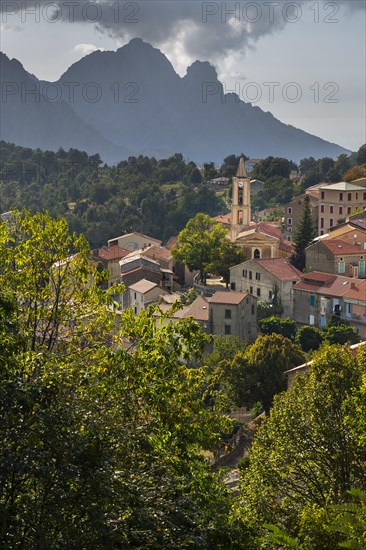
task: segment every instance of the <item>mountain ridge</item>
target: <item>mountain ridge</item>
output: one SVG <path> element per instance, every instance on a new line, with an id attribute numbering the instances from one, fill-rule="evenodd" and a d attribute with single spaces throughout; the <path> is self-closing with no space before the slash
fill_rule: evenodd
<path id="1" fill-rule="evenodd" d="M 329 156 L 334 157 L 350 151 L 338 145 L 281 122 L 270 113 L 242 100 L 234 93 L 223 94 L 223 84 L 218 79 L 215 67 L 206 61 L 195 61 L 188 67 L 185 75 L 180 77 L 167 57 L 158 49 L 140 39 L 134 39 L 116 51 L 96 51 L 73 63 L 55 83 L 41 81 L 26 71 L 18 60 L 11 60 L 4 54 L 0 56 L 2 87 L 7 95 L 1 106 L 2 122 L 1 139 L 26 146 L 52 149 L 70 146 L 85 150 L 92 154 L 99 153 L 106 162 L 115 163 L 133 154 L 162 157 L 180 151 L 185 157 L 198 162 L 214 161 L 221 162 L 228 154 L 244 152 L 250 157 L 263 158 L 271 155 L 285 157 L 295 161 L 308 156 L 320 157 Z M 38 102 L 32 100 L 31 93 L 22 98 L 22 89 L 35 83 L 41 88 L 40 98 Z"/>

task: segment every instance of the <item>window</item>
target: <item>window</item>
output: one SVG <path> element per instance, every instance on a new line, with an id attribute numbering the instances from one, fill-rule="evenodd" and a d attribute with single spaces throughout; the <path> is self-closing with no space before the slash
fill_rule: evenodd
<path id="1" fill-rule="evenodd" d="M 251 285 L 250 290 L 250 294 L 253 294 L 253 288 Z"/>
<path id="2" fill-rule="evenodd" d="M 330 213 L 333 213 L 333 205 L 330 205 L 329 209 L 330 207 Z"/>
<path id="3" fill-rule="evenodd" d="M 231 319 L 231 310 L 229 309 L 225 309 L 225 319 Z"/>
<path id="4" fill-rule="evenodd" d="M 253 305 L 252 303 L 251 310 L 252 315 L 254 315 L 255 311 L 254 303 Z"/>
<path id="5" fill-rule="evenodd" d="M 310 297 L 309 302 L 310 306 L 315 306 L 315 295 L 310 295 Z"/>
<path id="6" fill-rule="evenodd" d="M 290 207 L 288 207 L 288 214 L 292 214 L 292 208 Z"/>
<path id="7" fill-rule="evenodd" d="M 229 325 L 224 325 L 224 331 L 225 335 L 230 335 L 231 333 L 231 326 Z"/>
<path id="8" fill-rule="evenodd" d="M 257 288 L 257 297 L 260 297 L 261 295 L 261 289 L 259 288 Z"/>
<path id="9" fill-rule="evenodd" d="M 270 290 L 269 291 L 269 299 L 271 300 L 273 296 L 273 292 Z"/>
<path id="10" fill-rule="evenodd" d="M 137 315 L 137 307 L 134 307 L 134 314 Z"/>
<path id="11" fill-rule="evenodd" d="M 324 205 L 322 204 L 320 209 L 321 213 L 324 213 Z"/>
<path id="12" fill-rule="evenodd" d="M 252 280 L 252 271 L 249 271 L 249 279 Z"/>
<path id="13" fill-rule="evenodd" d="M 247 270 L 243 270 L 243 277 L 247 277 Z"/>
<path id="14" fill-rule="evenodd" d="M 339 209 L 339 214 L 343 214 L 343 207 L 340 206 Z"/>
<path id="15" fill-rule="evenodd" d="M 324 233 L 324 232 L 322 229 L 320 232 L 320 235 L 323 235 Z"/>
<path id="16" fill-rule="evenodd" d="M 261 279 L 261 274 L 258 272 L 256 272 L 256 280 L 260 281 Z"/>
<path id="17" fill-rule="evenodd" d="M 355 200 L 358 200 L 358 193 L 356 192 L 355 196 Z"/>
<path id="18" fill-rule="evenodd" d="M 260 259 L 260 251 L 259 249 L 255 249 L 254 254 L 254 259 Z"/>
<path id="19" fill-rule="evenodd" d="M 292 225 L 292 218 L 288 218 L 288 225 Z"/>
<path id="20" fill-rule="evenodd" d="M 343 199 L 343 193 L 339 193 L 339 200 L 342 201 Z"/>
<path id="21" fill-rule="evenodd" d="M 348 201 L 350 201 L 352 200 L 352 193 L 348 193 L 348 197 L 347 195 Z"/>
<path id="22" fill-rule="evenodd" d="M 366 200 L 366 192 L 363 192 L 363 200 Z"/>
<path id="23" fill-rule="evenodd" d="M 349 207 L 348 206 L 347 211 L 348 214 L 351 213 L 351 207 Z"/>
<path id="24" fill-rule="evenodd" d="M 231 282 L 230 289 L 235 291 L 236 286 L 235 283 L 236 282 Z"/>
<path id="25" fill-rule="evenodd" d="M 334 223 L 333 219 L 331 218 L 329 222 L 330 223 L 330 227 L 333 227 L 333 223 Z"/>
<path id="26" fill-rule="evenodd" d="M 323 191 L 321 191 L 321 199 L 324 199 L 325 197 L 325 192 Z"/>
<path id="27" fill-rule="evenodd" d="M 338 270 L 339 274 L 344 274 L 345 272 L 345 261 L 344 263 L 343 258 L 340 258 L 340 260 L 338 264 Z"/>
<path id="28" fill-rule="evenodd" d="M 135 291 L 134 293 L 134 299 L 136 300 L 137 299 L 137 295 Z"/>
<path id="29" fill-rule="evenodd" d="M 324 218 L 321 218 L 320 221 L 320 227 L 323 228 L 324 228 Z"/>

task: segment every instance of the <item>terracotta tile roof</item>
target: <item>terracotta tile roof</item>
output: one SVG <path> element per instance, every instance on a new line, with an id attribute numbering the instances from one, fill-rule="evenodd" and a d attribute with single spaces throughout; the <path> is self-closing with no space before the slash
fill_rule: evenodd
<path id="1" fill-rule="evenodd" d="M 254 261 L 268 272 L 279 280 L 284 281 L 292 281 L 301 279 L 302 273 L 283 258 L 277 258 L 273 259 L 258 259 Z"/>
<path id="2" fill-rule="evenodd" d="M 130 251 L 126 249 L 120 247 L 116 245 L 117 246 L 104 247 L 96 249 L 93 252 L 94 255 L 99 258 L 105 260 L 109 261 L 107 260 L 121 259 L 130 254 Z"/>
<path id="3" fill-rule="evenodd" d="M 300 282 L 296 283 L 293 287 L 294 290 L 303 290 L 326 296 L 341 297 L 345 296 L 366 299 L 366 292 L 365 297 L 360 295 L 366 287 L 365 284 L 365 280 L 342 276 L 334 275 L 316 272 L 309 274 L 305 274 Z M 312 274 L 314 278 L 309 277 Z"/>
<path id="4" fill-rule="evenodd" d="M 158 286 L 157 284 L 152 282 L 145 279 L 143 279 L 129 286 L 128 288 L 135 292 L 139 292 L 140 293 L 145 294 Z"/>
<path id="5" fill-rule="evenodd" d="M 190 306 L 188 312 L 184 315 L 187 317 L 192 316 L 195 320 L 207 322 L 209 319 L 208 301 L 206 297 L 198 296 Z"/>
<path id="6" fill-rule="evenodd" d="M 228 304 L 237 305 L 241 303 L 243 299 L 247 296 L 247 293 L 236 292 L 228 291 L 217 291 L 213 296 L 208 299 L 208 302 L 212 304 Z"/>
<path id="7" fill-rule="evenodd" d="M 364 279 L 362 280 L 357 280 L 357 282 L 351 282 L 350 289 L 346 292 L 345 297 L 349 298 L 350 299 L 356 299 L 361 300 L 366 302 L 366 280 Z"/>
<path id="8" fill-rule="evenodd" d="M 323 245 L 327 247 L 334 255 L 361 254 L 365 252 L 365 251 L 361 245 L 353 244 L 341 239 L 324 239 L 322 241 Z"/>
<path id="9" fill-rule="evenodd" d="M 333 274 L 326 273 L 314 271 L 313 272 L 307 273 L 302 275 L 302 279 L 306 281 L 311 281 L 315 282 L 326 283 L 330 282 L 336 278 L 337 276 Z"/>
<path id="10" fill-rule="evenodd" d="M 164 259 L 162 260 L 170 261 L 172 260 L 172 256 L 170 251 L 165 247 L 154 245 L 153 246 L 143 249 L 143 254 L 155 260 Z"/>

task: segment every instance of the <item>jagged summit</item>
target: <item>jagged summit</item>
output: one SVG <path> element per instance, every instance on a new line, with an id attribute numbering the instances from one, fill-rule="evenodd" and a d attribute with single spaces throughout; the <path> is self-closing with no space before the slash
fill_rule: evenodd
<path id="1" fill-rule="evenodd" d="M 162 157 L 179 152 L 187 158 L 199 163 L 210 161 L 221 163 L 226 156 L 243 152 L 253 158 L 264 158 L 270 155 L 289 158 L 295 162 L 305 157 L 320 158 L 326 156 L 334 158 L 349 151 L 282 122 L 259 108 L 243 101 L 234 94 L 225 94 L 214 66 L 206 61 L 196 61 L 188 67 L 186 75 L 181 78 L 165 55 L 158 49 L 140 38 L 135 38 L 116 51 L 96 51 L 84 57 L 72 65 L 53 86 L 58 87 L 59 97 L 55 100 L 48 100 L 47 82 L 39 81 L 43 94 L 39 103 L 30 95 L 24 98 L 20 92 L 37 79 L 28 73 L 17 60 L 10 60 L 4 53 L 0 58 L 1 67 L 0 86 L 10 81 L 19 92 L 12 95 L 0 104 L 2 123 L 2 139 L 28 147 L 47 149 L 72 146 L 94 154 L 99 152 L 104 161 L 119 162 L 132 154 Z M 71 91 L 69 83 L 75 83 Z"/>

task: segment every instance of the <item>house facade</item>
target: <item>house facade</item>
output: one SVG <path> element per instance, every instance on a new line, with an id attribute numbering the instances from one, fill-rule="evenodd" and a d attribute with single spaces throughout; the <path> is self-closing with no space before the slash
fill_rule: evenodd
<path id="1" fill-rule="evenodd" d="M 133 308 L 135 316 L 144 310 L 150 305 L 158 302 L 161 296 L 167 293 L 167 292 L 155 283 L 152 282 L 145 279 L 142 279 L 128 288 L 127 291 L 129 294 L 129 305 Z"/>
<path id="2" fill-rule="evenodd" d="M 257 336 L 257 298 L 247 293 L 236 292 L 218 291 L 212 297 L 208 299 L 209 309 L 209 332 L 214 335 L 236 336 L 249 341 L 254 341 Z"/>
<path id="3" fill-rule="evenodd" d="M 300 282 L 296 283 L 292 289 L 294 304 L 294 319 L 298 325 L 312 325 L 321 329 L 334 315 L 342 321 L 348 322 L 359 334 L 362 339 L 366 339 L 366 280 L 317 272 L 303 274 Z"/>
<path id="4" fill-rule="evenodd" d="M 320 239 L 310 245 L 306 250 L 306 270 L 312 270 L 358 278 L 366 278 L 366 242 L 357 241 L 357 233 L 351 232 L 356 239 L 349 241 L 344 238 Z"/>
<path id="5" fill-rule="evenodd" d="M 327 231 L 338 224 L 339 220 L 343 220 L 355 210 L 361 207 L 366 208 L 366 184 L 362 179 L 355 182 L 341 182 L 319 187 L 319 207 L 318 234 L 323 236 Z"/>
<path id="6" fill-rule="evenodd" d="M 282 304 L 284 317 L 292 317 L 293 313 L 293 302 L 291 290 L 294 284 L 301 280 L 302 273 L 283 258 L 256 259 L 249 260 L 235 266 L 230 269 L 230 283 L 232 290 L 248 293 L 263 301 L 272 302 L 276 293 Z"/>

